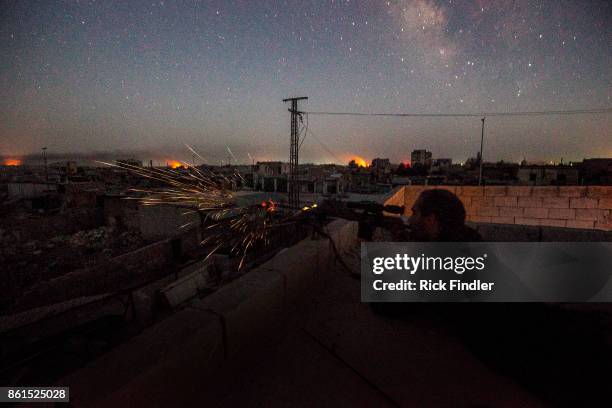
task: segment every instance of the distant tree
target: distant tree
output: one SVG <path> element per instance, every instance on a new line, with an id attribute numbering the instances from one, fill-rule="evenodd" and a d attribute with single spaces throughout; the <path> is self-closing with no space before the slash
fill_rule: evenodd
<path id="1" fill-rule="evenodd" d="M 348 163 L 348 167 L 353 169 L 358 167 L 358 166 L 355 160 L 354 159 L 352 160 Z"/>
<path id="2" fill-rule="evenodd" d="M 479 156 L 478 156 L 475 158 L 471 157 L 466 160 L 465 164 L 465 168 L 468 169 L 473 169 L 479 166 Z"/>
<path id="3" fill-rule="evenodd" d="M 413 172 L 409 164 L 401 163 L 400 163 L 395 171 L 395 175 L 402 176 L 408 176 L 412 175 Z"/>

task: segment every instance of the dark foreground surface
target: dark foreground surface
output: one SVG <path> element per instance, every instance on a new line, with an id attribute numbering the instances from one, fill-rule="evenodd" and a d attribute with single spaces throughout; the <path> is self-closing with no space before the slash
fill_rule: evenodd
<path id="1" fill-rule="evenodd" d="M 101 402 L 98 406 L 350 406 L 521 407 L 550 406 L 610 406 L 609 378 L 611 370 L 610 325 L 603 305 L 482 304 L 401 304 L 394 306 L 374 306 L 360 302 L 359 281 L 339 266 L 326 280 L 313 288 L 311 298 L 292 314 L 287 323 L 277 330 L 276 336 L 231 359 L 212 375 L 202 376 L 197 364 L 185 368 L 180 377 L 169 378 L 150 395 L 132 393 L 129 386 Z"/>

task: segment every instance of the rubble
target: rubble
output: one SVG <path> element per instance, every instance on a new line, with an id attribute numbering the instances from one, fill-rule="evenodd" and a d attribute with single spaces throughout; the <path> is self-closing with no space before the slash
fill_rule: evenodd
<path id="1" fill-rule="evenodd" d="M 80 231 L 72 235 L 68 240 L 69 245 L 74 248 L 83 247 L 91 249 L 102 249 L 108 246 L 113 239 L 113 229 L 109 227 L 102 227 L 90 230 Z"/>
<path id="2" fill-rule="evenodd" d="M 102 226 L 97 228 L 79 231 L 73 234 L 59 235 L 46 239 L 30 239 L 26 241 L 22 240 L 10 229 L 4 227 L 0 231 L 0 262 L 3 266 L 0 271 L 5 284 L 0 293 L 0 298 L 14 298 L 28 288 L 42 281 L 50 279 L 80 268 L 89 267 L 135 249 L 144 245 L 145 241 L 138 230 L 126 230 L 113 227 Z"/>

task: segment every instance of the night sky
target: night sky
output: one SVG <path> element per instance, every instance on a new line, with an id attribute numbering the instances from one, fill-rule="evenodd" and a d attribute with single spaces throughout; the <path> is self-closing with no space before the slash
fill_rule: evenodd
<path id="1" fill-rule="evenodd" d="M 52 153 L 133 154 L 147 160 L 192 159 L 185 145 L 190 144 L 214 165 L 227 158 L 227 145 L 239 161 L 289 159 L 289 114 L 281 99 L 292 96 L 309 96 L 301 108 L 306 111 L 427 113 L 583 109 L 612 106 L 612 1 L 521 0 L 309 1 L 104 1 L 4 1 L 0 7 L 0 158 L 38 153 L 43 145 Z M 309 128 L 329 149 L 307 134 L 300 161 L 327 162 L 348 160 L 352 155 L 407 160 L 414 148 L 427 148 L 437 157 L 451 157 L 458 162 L 475 155 L 480 143 L 480 118 L 398 118 L 309 116 Z M 597 115 L 486 119 L 485 160 L 571 160 L 586 157 L 612 157 L 612 128 L 609 114 Z"/>

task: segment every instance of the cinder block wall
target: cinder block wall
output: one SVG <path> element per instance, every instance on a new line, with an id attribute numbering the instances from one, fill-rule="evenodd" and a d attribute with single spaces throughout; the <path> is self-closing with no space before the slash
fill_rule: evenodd
<path id="1" fill-rule="evenodd" d="M 387 204 L 396 204 L 403 202 L 406 208 L 405 215 L 410 215 L 413 204 L 420 193 L 426 189 L 439 188 L 448 190 L 458 195 L 465 207 L 468 221 L 483 223 L 515 224 L 605 230 L 612 231 L 612 186 L 540 186 L 536 187 L 524 186 L 407 186 L 396 192 L 387 202 Z"/>

